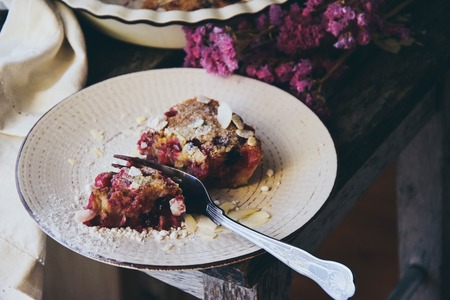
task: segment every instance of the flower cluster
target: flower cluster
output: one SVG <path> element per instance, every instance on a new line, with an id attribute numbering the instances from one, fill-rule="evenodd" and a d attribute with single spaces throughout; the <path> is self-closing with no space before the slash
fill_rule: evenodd
<path id="1" fill-rule="evenodd" d="M 236 72 L 280 87 L 292 93 L 308 105 L 320 115 L 325 115 L 327 111 L 322 92 L 323 83 L 330 75 L 343 67 L 341 56 L 351 49 L 368 44 L 379 34 L 393 36 L 400 39 L 406 39 L 409 35 L 407 28 L 401 25 L 388 23 L 382 16 L 381 8 L 382 0 L 306 0 L 283 5 L 273 5 L 261 12 L 252 16 L 240 17 L 221 24 L 208 23 L 197 27 L 183 27 L 187 41 L 184 65 L 188 67 L 201 67 L 211 73 L 226 77 Z"/>

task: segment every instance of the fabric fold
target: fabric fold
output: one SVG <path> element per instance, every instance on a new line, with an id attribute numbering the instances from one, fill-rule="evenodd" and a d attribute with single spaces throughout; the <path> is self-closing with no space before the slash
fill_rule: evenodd
<path id="1" fill-rule="evenodd" d="M 3 4 L 9 9 L 6 21 L 0 33 L 0 132 L 12 135 L 25 136 L 39 118 L 47 111 L 61 100 L 79 90 L 84 86 L 87 72 L 87 61 L 83 34 L 74 13 L 60 2 L 55 3 L 44 0 L 23 0 L 7 1 L 3 0 Z"/>
<path id="2" fill-rule="evenodd" d="M 7 18 L 0 32 L 0 172 L 2 176 L 0 180 L 0 243 L 0 299 L 42 299 L 45 253 L 45 235 L 39 228 L 21 203 L 15 184 L 15 163 L 23 140 L 36 121 L 51 108 L 68 96 L 83 88 L 86 80 L 87 72 L 87 62 L 84 37 L 77 19 L 73 12 L 61 3 L 48 0 L 0 0 L 0 9 L 8 9 Z"/>

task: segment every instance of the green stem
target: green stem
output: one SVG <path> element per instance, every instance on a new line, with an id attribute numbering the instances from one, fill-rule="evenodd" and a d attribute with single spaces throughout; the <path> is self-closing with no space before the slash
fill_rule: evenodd
<path id="1" fill-rule="evenodd" d="M 319 88 L 318 88 L 320 91 L 322 86 L 334 73 L 348 58 L 355 50 L 357 48 L 354 48 L 350 50 L 345 52 L 336 62 L 332 67 L 325 75 L 324 77 L 319 80 Z"/>
<path id="2" fill-rule="evenodd" d="M 407 7 L 415 1 L 413 0 L 405 0 L 399 4 L 387 13 L 386 14 L 384 17 L 386 20 L 391 18 L 395 16 L 401 11 Z"/>

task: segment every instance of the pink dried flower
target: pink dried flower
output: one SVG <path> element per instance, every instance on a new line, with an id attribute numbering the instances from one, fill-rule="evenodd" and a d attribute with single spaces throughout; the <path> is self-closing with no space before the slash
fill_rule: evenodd
<path id="1" fill-rule="evenodd" d="M 292 63 L 288 62 L 282 62 L 275 67 L 274 71 L 276 78 L 277 81 L 281 83 L 286 83 L 290 81 L 293 75 L 294 71 L 294 66 Z"/>
<path id="2" fill-rule="evenodd" d="M 246 71 L 247 75 L 268 83 L 272 83 L 275 81 L 275 77 L 272 69 L 267 65 L 250 65 L 246 67 Z"/>
<path id="3" fill-rule="evenodd" d="M 312 65 L 310 61 L 306 59 L 302 59 L 293 69 L 293 75 L 289 83 L 292 90 L 298 93 L 307 92 L 311 90 L 312 84 L 310 77 L 312 69 Z"/>
<path id="4" fill-rule="evenodd" d="M 351 49 L 355 47 L 357 45 L 356 40 L 353 36 L 351 32 L 346 32 L 339 35 L 338 40 L 334 45 L 334 47 L 341 49 Z"/>
<path id="5" fill-rule="evenodd" d="M 309 0 L 305 2 L 304 6 L 305 6 L 302 13 L 303 16 L 309 16 L 316 11 L 317 6 L 322 5 L 324 1 L 325 0 Z"/>
<path id="6" fill-rule="evenodd" d="M 306 0 L 284 5 L 274 5 L 252 16 L 238 17 L 221 24 L 208 23 L 194 27 L 184 27 L 187 43 L 185 49 L 186 54 L 183 66 L 200 67 L 211 73 L 226 76 L 236 73 L 240 73 L 280 87 L 292 93 L 304 102 L 318 114 L 323 116 L 328 113 L 324 97 L 321 93 L 321 87 L 325 80 L 337 77 L 345 68 L 343 50 L 352 49 L 360 45 L 367 45 L 377 36 L 392 36 L 402 39 L 408 39 L 410 34 L 405 26 L 388 22 L 381 17 L 380 8 L 383 0 Z M 343 57 L 342 61 L 337 60 L 336 57 Z"/>
<path id="7" fill-rule="evenodd" d="M 329 5 L 324 13 L 324 19 L 326 30 L 332 34 L 336 37 L 340 35 L 342 31 L 346 30 L 351 20 L 355 19 L 355 12 L 348 6 L 344 6 L 336 2 Z"/>
<path id="8" fill-rule="evenodd" d="M 194 30 L 185 27 L 185 32 L 189 38 L 187 38 L 186 54 L 184 62 L 184 66 L 201 67 L 205 68 L 210 73 L 214 73 L 223 76 L 231 75 L 238 67 L 237 53 L 235 48 L 234 41 L 230 34 L 225 30 L 223 28 L 214 26 L 211 24 L 207 24 Z"/>
<path id="9" fill-rule="evenodd" d="M 282 6 L 276 5 L 271 5 L 269 9 L 269 20 L 270 24 L 277 26 L 281 26 L 283 21 L 284 13 L 284 12 L 281 7 Z"/>
<path id="10" fill-rule="evenodd" d="M 323 37 L 326 35 L 322 25 L 315 23 L 312 19 L 302 16 L 300 8 L 297 4 L 293 4 L 289 12 L 283 19 L 283 24 L 279 26 L 279 30 L 276 42 L 276 44 L 279 50 L 289 55 L 295 55 L 303 50 L 315 48 L 319 46 Z"/>

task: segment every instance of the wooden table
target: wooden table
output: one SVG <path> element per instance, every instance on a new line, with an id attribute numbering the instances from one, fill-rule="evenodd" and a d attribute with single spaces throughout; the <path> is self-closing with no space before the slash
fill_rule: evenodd
<path id="1" fill-rule="evenodd" d="M 310 223 L 297 231 L 290 242 L 309 251 L 314 251 L 340 222 L 387 164 L 394 160 L 398 161 L 398 220 L 401 281 L 390 299 L 399 299 L 415 291 L 415 299 L 450 299 L 450 290 L 444 286 L 450 283 L 450 110 L 450 75 L 448 71 L 450 60 L 450 3 L 445 0 L 417 1 L 408 10 L 412 11 L 414 31 L 425 33 L 416 37 L 421 44 L 403 48 L 399 54 L 390 54 L 371 45 L 353 54 L 353 66 L 349 75 L 335 87 L 328 100 L 332 115 L 326 124 L 336 145 L 338 160 L 338 172 L 335 186 L 326 204 Z M 264 254 L 253 259 L 238 264 L 201 271 L 161 272 L 152 271 L 148 274 L 199 298 L 210 299 L 288 299 L 291 274 L 288 268 L 274 260 L 271 256 Z M 86 34 L 89 62 L 89 85 L 117 75 L 137 71 L 163 67 L 180 66 L 184 52 L 153 49 L 121 43 L 92 31 L 88 24 L 82 24 Z"/>

